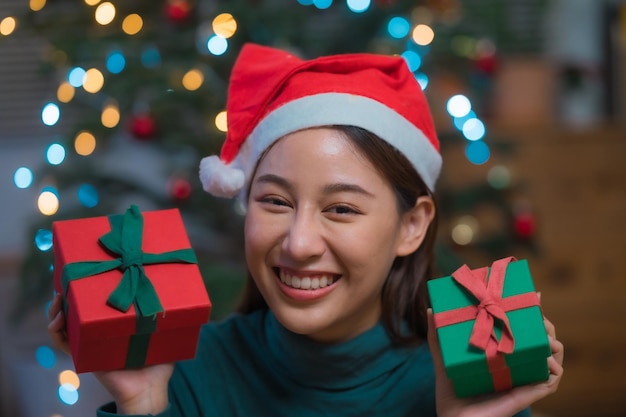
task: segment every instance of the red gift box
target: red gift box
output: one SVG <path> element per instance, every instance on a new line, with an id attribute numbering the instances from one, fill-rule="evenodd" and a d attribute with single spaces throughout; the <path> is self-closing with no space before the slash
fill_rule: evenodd
<path id="1" fill-rule="evenodd" d="M 142 213 L 134 206 L 123 215 L 61 221 L 53 222 L 53 245 L 55 256 L 54 282 L 56 291 L 63 294 L 68 336 L 76 373 L 130 368 L 189 359 L 195 356 L 200 327 L 209 320 L 211 304 L 185 230 L 181 216 L 177 209 L 163 210 Z M 67 279 L 76 265 L 87 265 L 90 270 L 109 269 L 102 272 Z M 119 299 L 113 300 L 113 293 L 121 294 L 133 302 L 120 310 Z M 112 252 L 104 242 L 125 248 L 126 253 Z M 129 222 L 139 223 L 137 232 L 131 237 Z M 128 248 L 133 240 L 138 247 L 134 252 Z M 144 303 L 151 296 L 153 302 Z M 184 260 L 177 260 L 179 253 Z"/>

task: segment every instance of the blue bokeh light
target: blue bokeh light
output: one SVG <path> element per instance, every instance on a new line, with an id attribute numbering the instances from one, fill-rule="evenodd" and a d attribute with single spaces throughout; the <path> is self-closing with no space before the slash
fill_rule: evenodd
<path id="1" fill-rule="evenodd" d="M 480 119 L 476 118 L 470 118 L 463 124 L 462 131 L 463 134 L 467 140 L 474 141 L 482 139 L 486 133 L 486 129 L 484 123 Z"/>
<path id="2" fill-rule="evenodd" d="M 424 91 L 427 87 L 429 83 L 429 79 L 427 75 L 419 71 L 414 74 L 416 79 L 420 85 L 421 89 Z"/>
<path id="3" fill-rule="evenodd" d="M 313 5 L 313 0 L 297 0 L 299 4 L 300 4 L 304 6 L 308 6 Z"/>
<path id="4" fill-rule="evenodd" d="M 61 144 L 53 143 L 47 148 L 46 155 L 46 159 L 50 165 L 59 165 L 64 161 L 66 154 L 65 148 Z"/>
<path id="5" fill-rule="evenodd" d="M 59 399 L 64 403 L 68 405 L 72 405 L 76 403 L 79 399 L 79 395 L 76 387 L 69 383 L 65 383 L 60 386 L 58 391 Z"/>
<path id="6" fill-rule="evenodd" d="M 39 229 L 35 235 L 35 244 L 37 248 L 41 251 L 47 251 L 51 249 L 53 245 L 53 236 L 51 231 L 46 229 Z"/>
<path id="7" fill-rule="evenodd" d="M 476 165 L 480 165 L 485 163 L 489 160 L 490 156 L 490 150 L 487 144 L 483 141 L 475 141 L 469 143 L 466 147 L 465 153 L 468 160 L 472 163 Z"/>
<path id="8" fill-rule="evenodd" d="M 407 36 L 410 30 L 410 23 L 406 18 L 397 16 L 392 18 L 388 23 L 387 28 L 389 35 L 394 38 L 399 39 L 403 38 Z"/>
<path id="9" fill-rule="evenodd" d="M 36 348 L 35 354 L 36 360 L 41 367 L 48 369 L 54 367 L 56 360 L 56 356 L 52 349 L 47 346 L 43 345 Z"/>
<path id="10" fill-rule="evenodd" d="M 453 120 L 454 126 L 458 129 L 456 130 L 462 131 L 464 125 L 466 121 L 473 118 L 477 118 L 476 114 L 473 110 L 469 110 L 471 111 L 466 115 L 462 117 L 455 117 Z"/>
<path id="11" fill-rule="evenodd" d="M 159 50 L 155 47 L 152 46 L 145 48 L 141 55 L 141 61 L 144 66 L 151 69 L 158 68 L 161 64 L 161 56 Z"/>
<path id="12" fill-rule="evenodd" d="M 82 86 L 84 82 L 86 72 L 83 68 L 79 67 L 76 67 L 69 71 L 68 76 L 68 80 L 69 84 L 76 88 L 82 87 Z"/>
<path id="13" fill-rule="evenodd" d="M 14 182 L 17 188 L 23 189 L 27 188 L 32 185 L 33 179 L 33 175 L 32 170 L 26 167 L 20 167 L 15 171 L 14 176 Z"/>
<path id="14" fill-rule="evenodd" d="M 210 37 L 207 43 L 207 48 L 211 54 L 218 56 L 223 54 L 227 51 L 228 47 L 228 42 L 226 38 L 216 35 Z"/>
<path id="15" fill-rule="evenodd" d="M 48 103 L 43 107 L 41 115 L 42 121 L 45 125 L 49 126 L 53 126 L 59 121 L 60 117 L 60 110 L 57 104 L 53 103 Z"/>
<path id="16" fill-rule="evenodd" d="M 347 0 L 347 5 L 350 10 L 355 13 L 362 13 L 366 11 L 371 5 L 371 0 Z"/>
<path id="17" fill-rule="evenodd" d="M 462 117 L 467 115 L 471 111 L 472 107 L 470 100 L 465 96 L 461 94 L 457 94 L 449 98 L 447 102 L 446 108 L 449 114 L 453 117 Z"/>
<path id="18" fill-rule="evenodd" d="M 327 9 L 332 5 L 333 1 L 334 0 L 313 0 L 313 4 L 316 8 L 321 9 Z"/>
<path id="19" fill-rule="evenodd" d="M 106 60 L 106 67 L 109 72 L 114 74 L 118 74 L 122 72 L 126 65 L 126 60 L 124 56 L 120 51 L 116 50 L 111 52 L 108 56 Z"/>
<path id="20" fill-rule="evenodd" d="M 403 52 L 401 55 L 407 64 L 408 67 L 411 72 L 415 72 L 416 71 L 420 68 L 422 61 L 422 60 L 419 54 L 413 51 L 408 50 L 408 51 Z"/>
<path id="21" fill-rule="evenodd" d="M 78 189 L 77 193 L 79 202 L 86 207 L 91 208 L 95 207 L 98 204 L 99 200 L 98 192 L 94 186 L 85 183 L 81 185 Z"/>

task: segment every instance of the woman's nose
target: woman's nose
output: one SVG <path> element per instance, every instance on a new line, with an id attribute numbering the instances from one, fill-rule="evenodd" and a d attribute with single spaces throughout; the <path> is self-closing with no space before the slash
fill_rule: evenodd
<path id="1" fill-rule="evenodd" d="M 282 243 L 282 249 L 291 257 L 296 260 L 304 260 L 319 256 L 325 252 L 325 242 L 323 238 L 321 226 L 313 214 L 300 212 L 295 215 L 288 231 Z"/>

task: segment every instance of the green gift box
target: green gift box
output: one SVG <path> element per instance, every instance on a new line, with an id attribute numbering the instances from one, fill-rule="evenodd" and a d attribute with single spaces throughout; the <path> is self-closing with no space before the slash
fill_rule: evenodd
<path id="1" fill-rule="evenodd" d="M 552 354 L 543 320 L 543 316 L 527 262 L 510 257 L 496 261 L 491 267 L 471 270 L 465 265 L 450 276 L 430 280 L 427 284 L 444 365 L 446 373 L 452 381 L 457 396 L 461 398 L 505 390 L 518 386 L 547 380 L 549 373 L 546 359 Z"/>

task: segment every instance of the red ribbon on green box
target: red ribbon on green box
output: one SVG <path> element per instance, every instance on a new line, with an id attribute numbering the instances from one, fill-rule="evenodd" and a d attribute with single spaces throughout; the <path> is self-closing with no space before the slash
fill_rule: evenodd
<path id="1" fill-rule="evenodd" d="M 433 314 L 435 327 L 438 328 L 462 322 L 475 320 L 469 343 L 473 346 L 484 351 L 486 356 L 489 370 L 492 375 L 494 387 L 496 391 L 506 390 L 512 388 L 512 380 L 503 355 L 513 353 L 515 342 L 506 312 L 540 305 L 536 292 L 525 293 L 503 298 L 502 293 L 508 263 L 517 260 L 513 257 L 508 257 L 494 262 L 490 269 L 484 268 L 473 270 L 464 265 L 452 274 L 452 278 L 476 298 L 479 304 Z M 502 324 L 502 331 L 499 341 L 494 330 L 496 319 Z"/>

